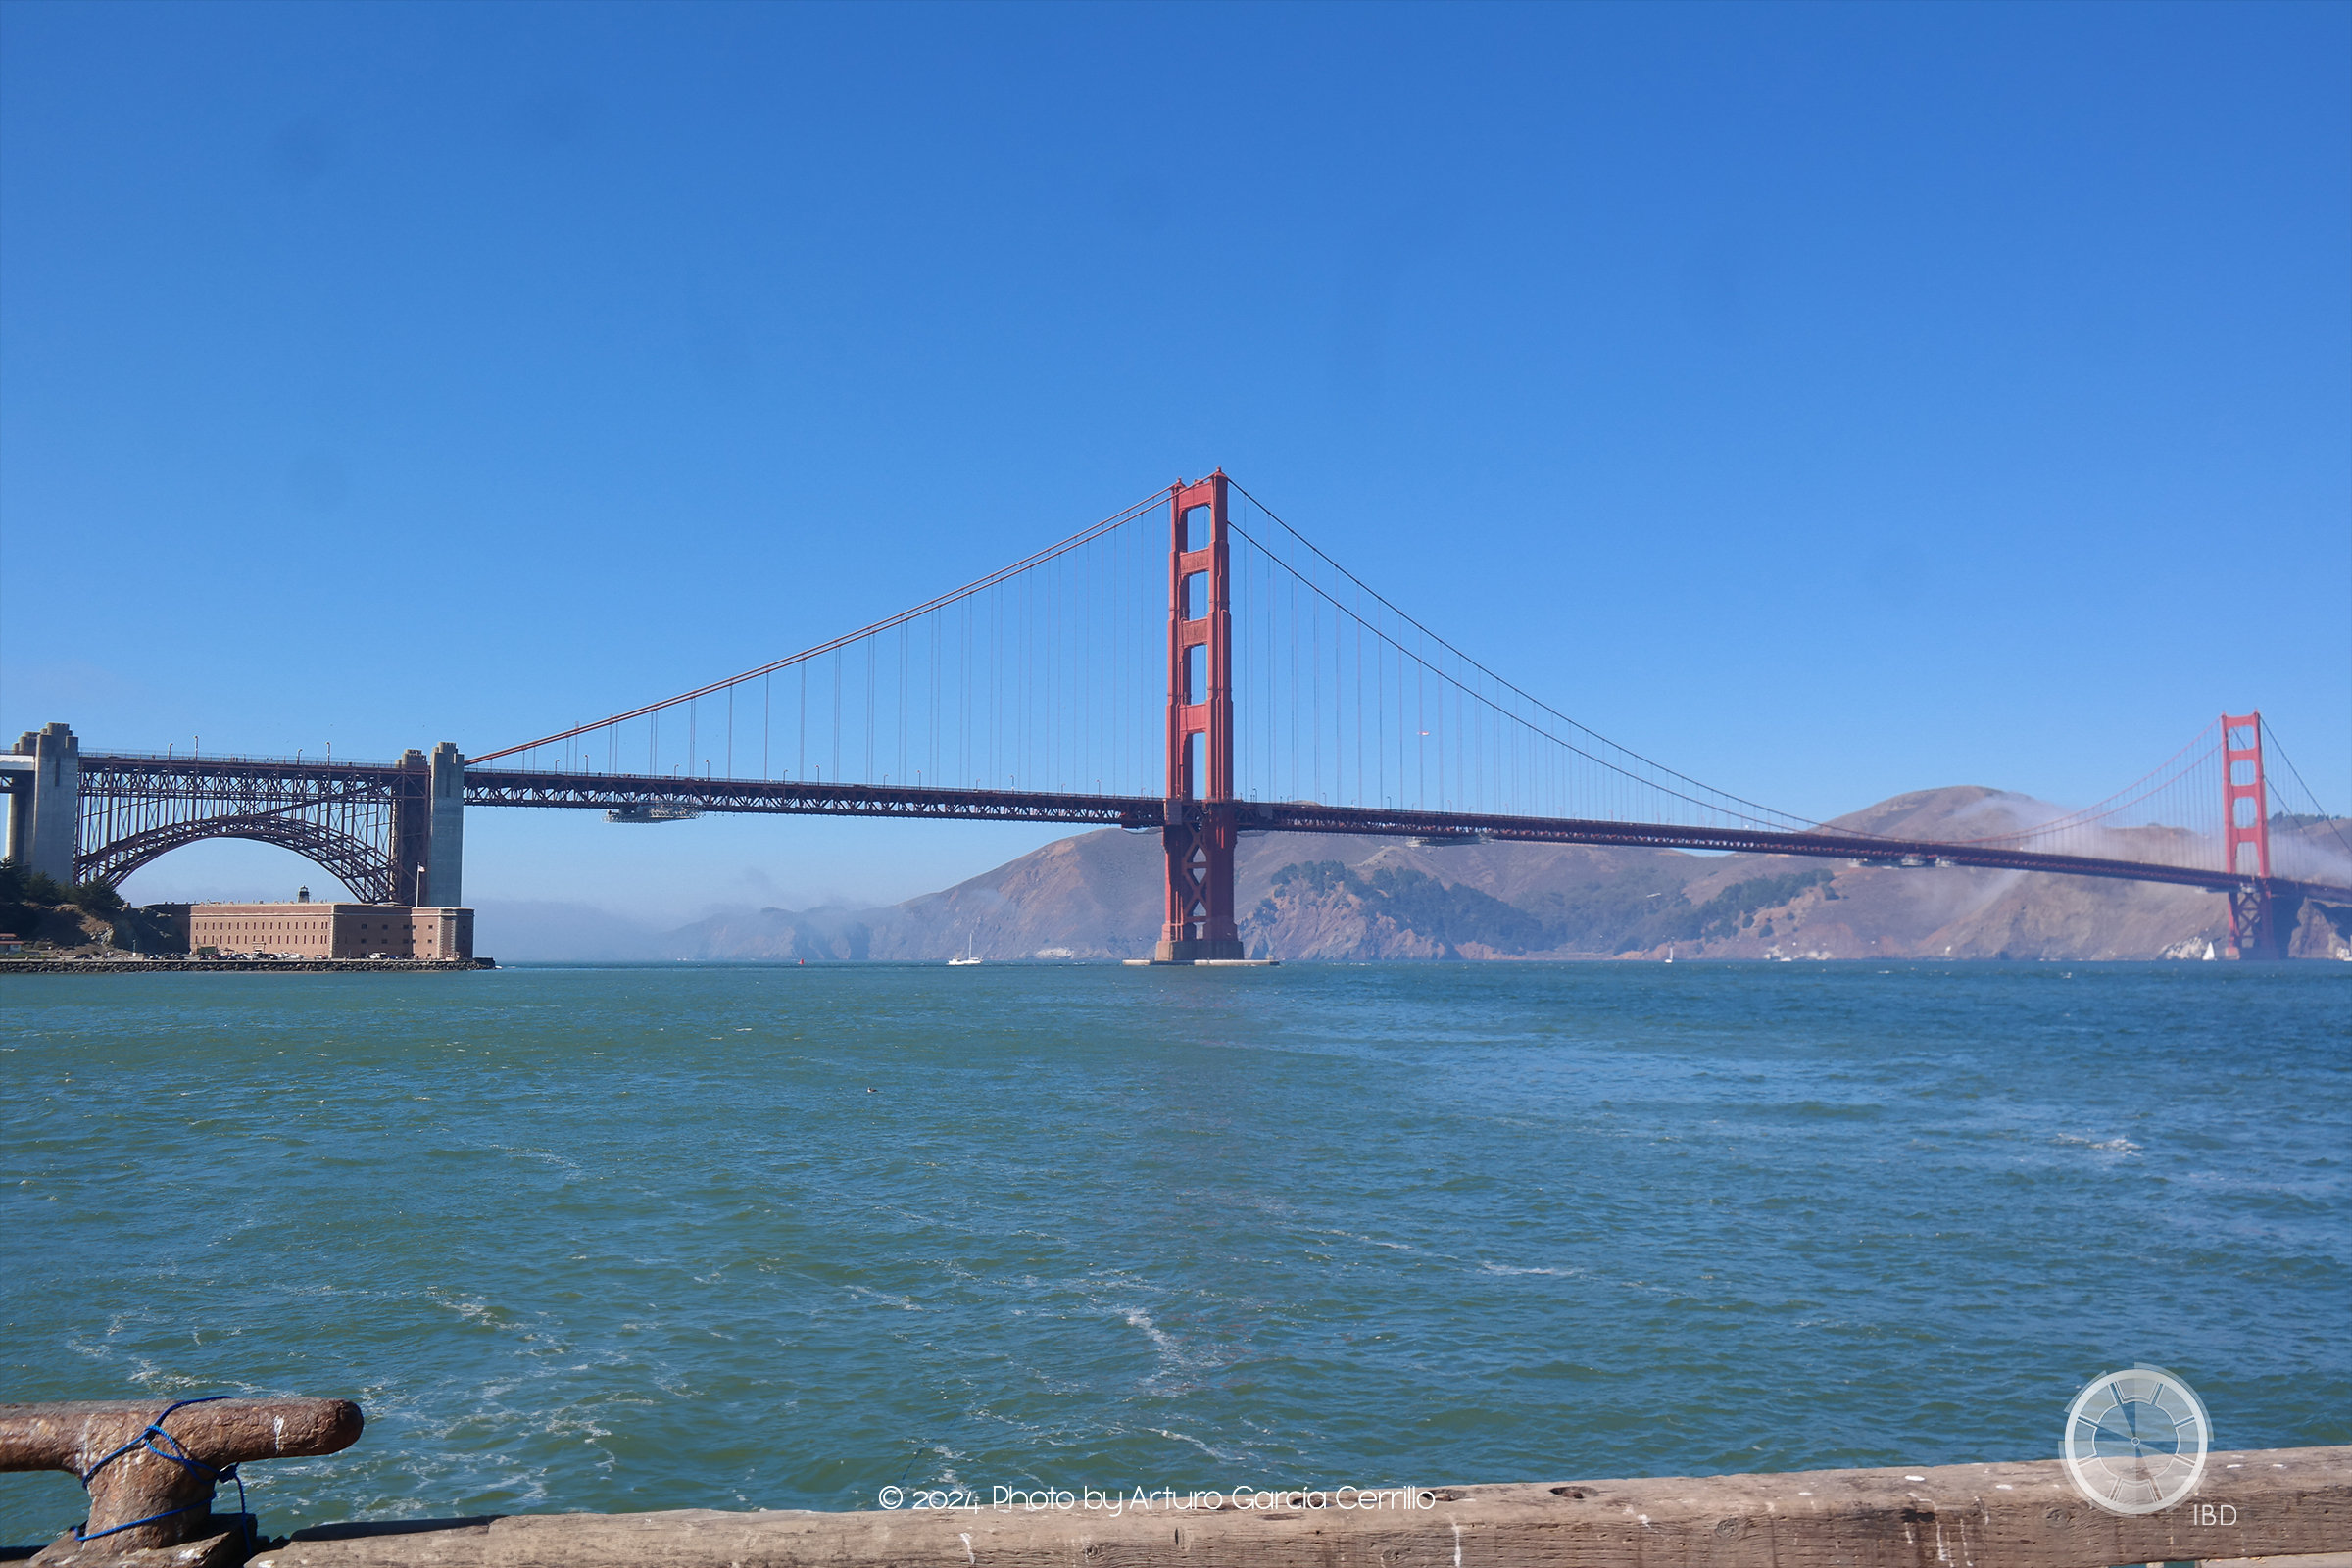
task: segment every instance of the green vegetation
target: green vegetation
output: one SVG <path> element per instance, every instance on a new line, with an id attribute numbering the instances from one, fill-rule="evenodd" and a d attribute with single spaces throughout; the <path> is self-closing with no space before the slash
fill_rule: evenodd
<path id="1" fill-rule="evenodd" d="M 1525 907 L 1409 869 L 1381 868 L 1360 877 L 1336 860 L 1287 865 L 1271 879 L 1277 894 L 1298 898 L 1346 898 L 1401 927 L 1442 943 L 1449 951 L 1466 942 L 1512 954 L 1559 950 L 1587 953 L 1618 953 L 1647 950 L 1673 942 L 1695 943 L 1727 936 L 1755 924 L 1759 912 L 1780 907 L 1817 885 L 1834 899 L 1827 868 L 1751 878 L 1730 885 L 1700 905 L 1692 905 L 1668 866 L 1648 867 L 1545 895 Z M 1274 918 L 1277 903 L 1269 898 L 1255 912 L 1261 924 Z M 1768 919 L 1760 931 L 1769 937 L 1773 928 Z"/>
<path id="2" fill-rule="evenodd" d="M 54 905 L 70 902 L 72 890 L 48 874 L 22 866 L 14 859 L 0 860 L 0 902 L 20 904 Z"/>
<path id="3" fill-rule="evenodd" d="M 130 906 L 112 886 L 96 879 L 74 885 L 66 900 L 92 915 L 111 916 L 126 912 Z"/>
<path id="4" fill-rule="evenodd" d="M 1442 943 L 1449 951 L 1462 943 L 1478 943 L 1502 952 L 1521 953 L 1547 947 L 1543 921 L 1528 911 L 1486 894 L 1409 869 L 1378 868 L 1367 878 L 1357 876 L 1335 860 L 1287 865 L 1272 878 L 1276 890 L 1295 885 L 1318 896 L 1340 891 L 1360 902 L 1370 913 L 1387 916 L 1398 926 Z"/>
<path id="5" fill-rule="evenodd" d="M 62 906 L 73 906 L 91 915 L 110 918 L 123 913 L 130 907 L 111 886 L 96 880 L 70 886 L 47 874 L 23 866 L 12 859 L 0 861 L 0 928 L 29 941 L 39 931 L 48 911 Z"/>
<path id="6" fill-rule="evenodd" d="M 1740 881 L 1725 888 L 1702 906 L 1690 906 L 1686 899 L 1678 909 L 1660 912 L 1672 924 L 1665 937 L 1635 943 L 1629 947 L 1652 947 L 1662 940 L 1701 941 L 1729 934 L 1751 924 L 1757 911 L 1787 904 L 1809 888 L 1829 882 L 1834 874 L 1826 868 Z"/>
<path id="7" fill-rule="evenodd" d="M 1579 953 L 1611 953 L 1635 951 L 1682 937 L 1668 929 L 1668 916 L 1689 909 L 1679 880 L 1664 864 L 1651 864 L 1612 877 L 1599 877 L 1538 897 L 1530 906 L 1555 939 L 1549 946 Z M 1653 939 L 1645 934 L 1654 929 L 1661 933 Z"/>
<path id="8" fill-rule="evenodd" d="M 1726 936 L 1755 924 L 1758 912 L 1783 906 L 1812 887 L 1823 886 L 1827 899 L 1838 896 L 1827 886 L 1835 873 L 1822 869 L 1748 879 L 1729 886 L 1704 903 L 1694 906 L 1671 872 L 1664 867 L 1595 881 L 1544 896 L 1533 906 L 1555 940 L 1545 945 L 1588 954 L 1644 951 L 1671 943 L 1695 943 Z"/>

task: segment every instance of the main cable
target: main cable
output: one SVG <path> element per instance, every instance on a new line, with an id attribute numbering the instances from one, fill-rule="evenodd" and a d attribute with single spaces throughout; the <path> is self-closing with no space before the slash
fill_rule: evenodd
<path id="1" fill-rule="evenodd" d="M 623 722 L 728 688 L 743 681 L 842 650 L 859 641 L 1001 584 L 1120 527 L 1164 502 L 1168 492 L 1164 489 L 1060 541 L 995 572 L 862 628 L 725 679 L 589 723 L 492 752 L 469 760 L 473 763 L 485 762 L 583 734 L 608 724 Z"/>

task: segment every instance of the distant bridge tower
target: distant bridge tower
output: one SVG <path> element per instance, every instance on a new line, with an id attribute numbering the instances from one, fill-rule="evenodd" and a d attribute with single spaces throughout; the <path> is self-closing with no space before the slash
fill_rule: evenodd
<path id="1" fill-rule="evenodd" d="M 1171 486 L 1168 668 L 1164 923 L 1154 956 L 1161 962 L 1243 958 L 1235 915 L 1234 711 L 1226 477 L 1220 469 L 1204 480 Z"/>
<path id="2" fill-rule="evenodd" d="M 2283 958 L 2296 907 L 2282 907 L 2270 888 L 2271 866 L 2268 801 L 2263 762 L 2261 714 L 2259 710 L 2243 716 L 2222 715 L 2225 870 L 2243 879 L 2229 893 L 2231 923 L 2230 957 Z"/>

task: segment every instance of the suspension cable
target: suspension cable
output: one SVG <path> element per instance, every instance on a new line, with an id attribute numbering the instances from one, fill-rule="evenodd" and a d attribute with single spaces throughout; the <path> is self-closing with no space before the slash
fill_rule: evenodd
<path id="1" fill-rule="evenodd" d="M 1236 482 L 1233 486 L 1270 518 L 1332 568 L 1427 638 L 1490 679 L 1559 721 L 1670 777 L 1738 805 L 1750 808 L 1763 817 L 1776 817 L 1804 824 L 1809 827 L 1821 825 L 1812 819 L 1765 807 L 1682 774 L 1608 739 L 1555 709 L 1497 674 L 1431 630 L 1332 559 L 1309 539 L 1269 509 L 1252 494 Z M 1639 782 L 1649 783 L 1631 771 L 1558 738 L 1547 736 L 1558 744 L 1565 746 L 1592 760 Z M 1471 697 L 1502 711 L 1499 706 L 1449 675 L 1447 680 Z M 1664 792 L 1731 816 L 1740 814 L 1668 789 Z M 1252 539 L 1251 543 L 1271 556 L 1272 552 L 1260 542 Z M 1508 715 L 1532 729 L 1537 727 L 1516 715 Z M 1321 594 L 1321 589 L 1310 581 L 1308 585 Z M 1375 626 L 1375 636 L 1387 636 Z M 1285 564 L 1285 570 L 1296 570 Z M 1652 786 L 1665 789 L 1661 784 Z"/>
<path id="2" fill-rule="evenodd" d="M 1373 635 L 1397 649 L 1400 661 L 1409 659 L 1417 670 L 1436 675 L 1442 681 L 1452 686 L 1474 701 L 1485 704 L 1531 731 L 1579 756 L 1626 779 L 1695 807 L 1702 810 L 1737 818 L 1744 815 L 1718 803 L 1700 799 L 1640 775 L 1622 765 L 1589 751 L 1572 741 L 1551 733 L 1522 715 L 1510 713 L 1490 698 L 1470 687 L 1458 677 L 1411 651 L 1380 626 L 1370 625 Z M 1310 542 L 1284 523 L 1284 527 L 1336 569 L 1396 613 L 1430 641 L 1453 653 L 1465 662 L 1564 723 L 1612 747 L 1616 745 L 1497 676 L 1415 620 L 1334 563 Z M 1753 808 L 1753 815 L 1747 815 L 1746 820 L 1771 819 L 1798 822 L 1809 828 L 1821 825 L 1814 820 L 1770 808 L 1729 794 L 1652 762 L 1622 747 L 1617 749 L 1671 777 L 1740 805 Z M 1228 526 L 1291 574 L 1294 580 L 1304 583 L 1308 590 L 1363 624 L 1361 616 L 1356 616 L 1318 584 L 1291 566 L 1262 542 L 1250 535 L 1229 519 Z M 1427 749 L 1419 744 L 1419 736 L 1426 736 L 1417 723 L 1413 726 L 1419 732 L 1415 746 L 1416 801 L 1425 799 L 1427 791 L 1426 766 L 1423 759 Z M 1425 716 L 1419 722 L 1428 722 Z"/>
<path id="3" fill-rule="evenodd" d="M 861 640 L 992 588 L 1118 528 L 1164 502 L 1168 492 L 1163 489 L 1067 538 L 982 578 L 858 630 L 730 677 L 604 718 L 467 760 L 476 765 L 642 716 L 843 649 Z"/>

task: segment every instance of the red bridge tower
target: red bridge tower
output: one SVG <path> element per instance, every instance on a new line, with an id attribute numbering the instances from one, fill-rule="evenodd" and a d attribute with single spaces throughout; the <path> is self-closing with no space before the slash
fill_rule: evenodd
<path id="1" fill-rule="evenodd" d="M 1234 712 L 1226 475 L 1219 469 L 1206 479 L 1170 487 L 1170 540 L 1166 813 L 1163 831 L 1166 898 L 1163 929 L 1153 961 L 1240 960 L 1245 956 L 1236 925 L 1234 858 L 1238 813 L 1234 794 Z"/>
<path id="2" fill-rule="evenodd" d="M 2270 886 L 2271 866 L 2267 794 L 2263 765 L 2261 714 L 2257 711 L 2244 716 L 2222 715 L 2225 870 L 2242 879 L 2230 893 L 2231 924 L 2230 957 L 2276 958 L 2285 956 L 2285 939 L 2290 933 L 2279 929 L 2281 913 L 2291 925 L 2294 907 L 2282 910 Z"/>

